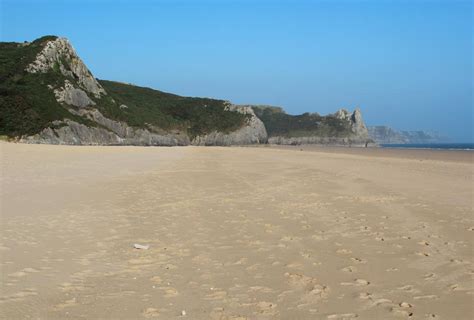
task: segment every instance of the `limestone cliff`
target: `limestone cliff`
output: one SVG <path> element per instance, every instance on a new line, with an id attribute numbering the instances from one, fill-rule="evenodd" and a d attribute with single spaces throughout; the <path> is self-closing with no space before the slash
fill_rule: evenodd
<path id="1" fill-rule="evenodd" d="M 250 115 L 247 125 L 235 131 L 228 133 L 224 133 L 216 131 L 202 136 L 197 136 L 192 142 L 193 145 L 236 145 L 255 144 L 266 143 L 268 138 L 264 124 L 255 114 L 251 106 L 244 106 L 230 105 L 227 109 L 244 114 Z"/>
<path id="2" fill-rule="evenodd" d="M 185 97 L 144 87 L 118 82 L 96 79 L 78 55 L 68 40 L 54 36 L 46 36 L 29 43 L 0 43 L 0 61 L 2 61 L 0 77 L 0 134 L 27 143 L 71 144 L 78 145 L 136 145 L 159 146 L 198 145 L 241 145 L 266 143 L 289 144 L 313 143 L 339 145 L 366 145 L 370 140 L 359 109 L 351 113 L 343 109 L 332 115 L 322 116 L 312 112 L 296 116 L 286 114 L 283 109 L 265 106 L 233 105 L 229 101 L 207 98 Z"/>
<path id="3" fill-rule="evenodd" d="M 18 129 L 19 135 L 8 127 L 15 127 L 9 123 L 0 122 L 0 130 L 21 142 L 34 143 L 89 145 L 145 145 L 170 146 L 194 144 L 199 145 L 225 145 L 259 143 L 267 140 L 264 124 L 258 119 L 250 108 L 234 106 L 225 101 L 205 98 L 187 98 L 161 92 L 151 89 L 122 84 L 121 88 L 125 93 L 116 92 L 117 83 L 103 82 L 113 91 L 110 95 L 85 65 L 67 39 L 50 36 L 25 44 L 3 43 L 10 56 L 17 53 L 18 57 L 24 60 L 35 53 L 33 60 L 11 72 L 17 80 L 30 82 L 31 90 L 13 83 L 11 90 L 11 101 L 0 101 L 0 121 L 4 121 L 1 115 L 10 114 L 18 118 L 18 124 L 23 121 L 21 112 L 11 104 L 16 101 L 22 101 L 35 117 L 31 121 L 31 129 Z M 33 123 L 40 115 L 41 123 Z M 40 93 L 34 95 L 33 88 Z M 35 102 L 26 105 L 27 100 Z"/>
<path id="4" fill-rule="evenodd" d="M 257 116 L 264 122 L 269 136 L 268 141 L 271 144 L 295 145 L 306 144 L 334 145 L 343 146 L 374 146 L 373 141 L 369 138 L 367 129 L 364 123 L 360 109 L 356 108 L 354 112 L 351 113 L 345 109 L 341 109 L 335 113 L 326 116 L 322 116 L 316 113 L 307 113 L 300 115 L 290 115 L 285 113 L 282 108 L 263 106 L 254 106 Z"/>
<path id="5" fill-rule="evenodd" d="M 58 38 L 46 42 L 43 49 L 36 57 L 34 61 L 27 66 L 26 71 L 32 73 L 45 73 L 51 70 L 58 68 L 62 75 L 66 77 L 70 77 L 76 79 L 81 88 L 99 98 L 102 94 L 106 94 L 105 90 L 102 87 L 96 80 L 80 58 L 70 43 L 66 38 Z M 71 89 L 71 83 L 67 89 Z"/>

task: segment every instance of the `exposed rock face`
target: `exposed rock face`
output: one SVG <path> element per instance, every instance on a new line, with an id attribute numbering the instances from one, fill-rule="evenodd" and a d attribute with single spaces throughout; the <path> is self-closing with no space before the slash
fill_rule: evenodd
<path id="1" fill-rule="evenodd" d="M 186 145 L 190 143 L 188 138 L 170 135 L 162 135 L 151 132 L 145 129 L 137 129 L 126 127 L 125 130 L 127 134 L 123 137 L 111 131 L 104 128 L 87 126 L 68 119 L 62 121 L 55 121 L 54 126 L 46 128 L 41 132 L 35 135 L 22 138 L 19 142 L 37 144 L 55 144 L 78 145 L 129 145 L 152 146 L 171 146 Z"/>
<path id="2" fill-rule="evenodd" d="M 248 114 L 251 116 L 246 125 L 236 131 L 228 133 L 218 132 L 216 131 L 206 135 L 196 137 L 192 142 L 193 145 L 221 145 L 225 146 L 232 145 L 241 145 L 265 143 L 267 142 L 267 133 L 263 123 L 255 114 L 253 110 L 250 106 L 244 106 L 230 105 L 226 108 L 230 111 L 236 111 L 244 114 Z"/>
<path id="3" fill-rule="evenodd" d="M 149 130 L 130 127 L 126 123 L 112 120 L 102 115 L 97 109 L 91 108 L 83 108 L 81 109 L 68 109 L 72 113 L 84 117 L 100 125 L 100 127 L 91 127 L 66 119 L 63 121 L 55 122 L 53 126 L 45 129 L 38 134 L 21 139 L 20 142 L 31 143 L 60 144 L 89 145 L 130 145 L 153 146 L 181 146 L 193 144 L 194 145 L 212 145 L 221 146 L 254 144 L 266 142 L 267 137 L 265 129 L 262 123 L 254 114 L 249 120 L 247 125 L 235 131 L 228 133 L 218 132 L 214 132 L 205 136 L 197 137 L 191 142 L 187 135 L 180 133 L 171 133 L 165 132 L 157 133 L 161 130 L 150 126 Z M 238 107 L 244 112 L 248 112 L 247 107 Z"/>
<path id="4" fill-rule="evenodd" d="M 358 139 L 368 139 L 369 137 L 367 128 L 364 123 L 360 109 L 356 108 L 352 114 L 345 109 L 341 109 L 337 111 L 334 115 L 336 118 L 347 121 L 350 125 L 352 132 L 356 135 Z"/>
<path id="5" fill-rule="evenodd" d="M 77 55 L 75 51 L 67 39 L 63 38 L 58 38 L 47 42 L 44 48 L 37 56 L 34 62 L 31 63 L 25 70 L 32 73 L 45 72 L 58 68 L 63 75 L 75 78 L 81 87 L 86 91 L 91 93 L 98 98 L 102 95 L 107 93 L 92 75 L 91 73 L 82 61 Z"/>
<path id="6" fill-rule="evenodd" d="M 71 109 L 69 110 L 71 113 L 85 117 L 99 124 L 116 134 L 119 138 L 120 144 L 129 145 L 145 145 L 150 146 L 154 145 L 173 146 L 190 144 L 190 140 L 186 135 L 174 134 L 165 132 L 157 133 L 159 129 L 152 127 L 148 129 L 138 129 L 129 126 L 124 122 L 115 121 L 105 117 L 96 109 L 90 108 L 92 109 L 81 109 L 77 110 Z"/>
<path id="7" fill-rule="evenodd" d="M 68 109 L 73 114 L 84 117 L 100 125 L 102 127 L 89 127 L 67 119 L 54 123 L 54 126 L 45 129 L 38 134 L 22 139 L 21 142 L 30 143 L 65 144 L 94 145 L 131 145 L 154 146 L 181 146 L 190 144 L 207 146 L 214 145 L 218 146 L 241 145 L 265 143 L 267 138 L 266 131 L 264 125 L 254 114 L 250 107 L 236 106 L 229 106 L 229 110 L 234 110 L 252 115 L 247 124 L 238 130 L 229 133 L 215 132 L 204 136 L 196 137 L 192 142 L 186 134 L 162 132 L 158 133 L 161 129 L 150 126 L 149 130 L 130 127 L 126 123 L 112 120 L 102 115 L 96 108 Z"/>
<path id="8" fill-rule="evenodd" d="M 34 62 L 27 66 L 26 71 L 33 73 L 59 69 L 62 75 L 74 78 L 80 88 L 75 87 L 69 80 L 65 80 L 65 84 L 57 89 L 49 85 L 49 89 L 53 90 L 57 101 L 67 108 L 72 114 L 86 118 L 99 125 L 92 127 L 67 119 L 57 121 L 50 127 L 35 135 L 21 139 L 22 142 L 33 143 L 104 145 L 143 145 L 170 146 L 194 144 L 199 145 L 219 145 L 248 144 L 265 142 L 267 137 L 264 125 L 255 115 L 249 107 L 228 105 L 227 110 L 250 114 L 251 118 L 245 126 L 233 132 L 228 133 L 218 132 L 213 132 L 205 136 L 197 137 L 191 142 L 188 136 L 180 132 L 171 133 L 152 126 L 148 128 L 131 128 L 127 123 L 113 120 L 104 116 L 98 109 L 94 108 L 96 104 L 88 95 L 100 99 L 106 92 L 89 71 L 66 38 L 57 38 L 46 43 L 44 48 L 37 56 Z M 117 105 L 117 109 L 127 109 L 126 104 Z"/>
<path id="9" fill-rule="evenodd" d="M 269 137 L 267 142 L 271 144 L 288 145 L 295 145 L 314 144 L 321 145 L 344 146 L 355 146 L 360 147 L 375 146 L 375 144 L 369 136 L 368 131 L 364 123 L 360 109 L 356 107 L 355 112 L 351 113 L 345 109 L 338 110 L 334 115 L 328 115 L 343 121 L 347 121 L 347 125 L 352 133 L 345 137 L 317 136 L 312 135 L 295 137 L 277 136 Z"/>
<path id="10" fill-rule="evenodd" d="M 63 121 L 56 121 L 53 123 L 54 127 L 48 127 L 38 134 L 20 139 L 20 142 L 26 143 L 43 144 L 55 144 L 78 145 L 119 145 L 122 141 L 117 135 L 103 128 L 91 127 L 66 119 Z"/>
<path id="11" fill-rule="evenodd" d="M 58 89 L 54 89 L 55 96 L 57 101 L 61 103 L 66 103 L 66 104 L 82 108 L 97 104 L 91 100 L 87 94 L 83 90 L 75 88 L 68 80 L 65 80 L 64 86 Z"/>
<path id="12" fill-rule="evenodd" d="M 137 108 L 141 101 L 128 103 L 131 107 L 114 100 L 117 96 L 111 90 L 109 97 L 103 86 L 96 80 L 77 54 L 67 39 L 63 38 L 46 39 L 44 46 L 33 62 L 26 67 L 25 71 L 32 73 L 44 73 L 52 71 L 64 84 L 54 81 L 46 87 L 54 93 L 57 102 L 71 113 L 71 119 L 64 117 L 62 112 L 50 126 L 31 136 L 23 137 L 20 141 L 28 143 L 69 144 L 86 145 L 135 145 L 158 146 L 195 145 L 241 145 L 265 143 L 290 144 L 365 145 L 368 140 L 368 134 L 359 109 L 355 110 L 352 114 L 343 109 L 331 116 L 347 122 L 347 126 L 341 125 L 340 121 L 336 121 L 340 126 L 345 128 L 342 134 L 337 137 L 312 136 L 304 137 L 273 137 L 269 139 L 265 125 L 256 115 L 252 106 L 241 106 L 229 104 L 218 105 L 229 112 L 238 112 L 249 116 L 244 125 L 233 131 L 214 131 L 191 139 L 180 126 L 176 126 L 176 131 L 166 131 L 151 125 L 142 119 L 147 119 L 142 113 L 137 116 L 141 120 L 133 122 L 137 127 L 133 127 L 123 121 L 118 121 L 113 119 L 126 119 L 127 112 L 134 112 Z M 285 112 L 281 109 L 274 109 L 275 112 Z M 218 115 L 222 116 L 222 109 L 219 109 Z M 211 126 L 211 128 L 222 128 L 219 126 Z"/>

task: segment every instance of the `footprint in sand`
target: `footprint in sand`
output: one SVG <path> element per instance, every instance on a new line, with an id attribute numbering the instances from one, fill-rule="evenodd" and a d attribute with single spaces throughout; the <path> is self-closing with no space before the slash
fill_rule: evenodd
<path id="1" fill-rule="evenodd" d="M 347 272 L 352 273 L 357 271 L 357 268 L 353 266 L 348 266 L 340 270 L 344 271 L 342 272 Z"/>
<path id="2" fill-rule="evenodd" d="M 9 274 L 10 277 L 13 277 L 18 278 L 23 277 L 27 275 L 27 273 L 22 271 L 19 271 Z"/>
<path id="3" fill-rule="evenodd" d="M 399 287 L 396 289 L 401 290 L 412 293 L 417 293 L 421 292 L 417 289 L 415 289 L 413 285 L 404 285 L 406 286 Z"/>
<path id="4" fill-rule="evenodd" d="M 469 289 L 459 284 L 452 284 L 447 287 L 447 288 L 452 291 L 469 291 Z"/>
<path id="5" fill-rule="evenodd" d="M 351 260 L 357 263 L 366 263 L 367 261 L 363 259 L 356 257 L 352 257 Z"/>
<path id="6" fill-rule="evenodd" d="M 451 263 L 458 264 L 462 264 L 465 262 L 461 259 L 457 259 L 453 258 L 449 260 Z"/>
<path id="7" fill-rule="evenodd" d="M 393 307 L 390 310 L 392 313 L 398 316 L 405 317 L 412 317 L 414 314 L 411 310 L 403 307 L 397 306 Z"/>
<path id="8" fill-rule="evenodd" d="M 354 319 L 358 317 L 358 315 L 353 313 L 348 313 L 344 314 L 332 314 L 327 316 L 327 319 L 334 320 L 349 320 Z"/>
<path id="9" fill-rule="evenodd" d="M 248 318 L 246 317 L 235 315 L 226 315 L 224 308 L 220 307 L 217 307 L 213 309 L 210 314 L 209 317 L 210 320 L 222 320 L 226 319 L 231 320 L 248 320 Z"/>
<path id="10" fill-rule="evenodd" d="M 262 301 L 255 304 L 258 313 L 261 314 L 269 316 L 269 315 L 273 316 L 278 314 L 278 311 L 274 309 L 277 307 L 277 304 L 270 302 Z"/>
<path id="11" fill-rule="evenodd" d="M 212 300 L 210 301 L 217 300 L 224 300 L 227 296 L 227 292 L 225 291 L 216 291 L 206 295 L 204 299 L 207 300 Z"/>
<path id="12" fill-rule="evenodd" d="M 142 315 L 146 318 L 152 318 L 160 316 L 158 315 L 160 314 L 158 309 L 149 307 L 151 308 L 149 308 L 145 309 L 142 313 Z"/>
<path id="13" fill-rule="evenodd" d="M 39 270 L 32 268 L 28 268 L 30 267 L 26 268 L 25 268 L 20 271 L 15 272 L 11 274 L 8 275 L 11 277 L 13 277 L 18 278 L 23 277 L 31 273 L 35 273 L 40 272 Z"/>
<path id="14" fill-rule="evenodd" d="M 56 311 L 59 311 L 69 307 L 71 307 L 78 304 L 76 298 L 72 298 L 72 299 L 67 300 L 62 303 L 56 305 L 52 308 Z"/>
<path id="15" fill-rule="evenodd" d="M 353 252 L 351 250 L 342 248 L 343 249 L 338 249 L 336 252 L 336 253 L 341 254 L 349 254 Z"/>
<path id="16" fill-rule="evenodd" d="M 328 239 L 327 236 L 318 234 L 314 235 L 313 234 L 312 239 L 313 239 L 317 241 L 323 241 Z"/>
<path id="17" fill-rule="evenodd" d="M 179 293 L 178 292 L 175 288 L 171 287 L 158 287 L 165 292 L 164 297 L 169 298 L 178 296 Z"/>
<path id="18" fill-rule="evenodd" d="M 162 282 L 162 281 L 161 277 L 157 276 L 152 276 L 154 277 L 150 278 L 150 281 L 156 284 L 161 284 Z"/>
<path id="19" fill-rule="evenodd" d="M 367 292 L 361 292 L 363 293 L 359 293 L 358 298 L 364 300 L 372 300 L 373 298 L 372 294 Z"/>
<path id="20" fill-rule="evenodd" d="M 292 286 L 305 291 L 305 294 L 300 298 L 304 302 L 314 302 L 328 297 L 329 291 L 329 287 L 322 285 L 318 283 L 316 278 L 311 277 L 299 274 L 289 273 L 288 272 L 284 274 L 287 279 L 288 283 Z"/>
<path id="21" fill-rule="evenodd" d="M 434 273 L 429 273 L 424 275 L 424 280 L 434 280 L 435 277 L 436 279 L 436 274 Z"/>
<path id="22" fill-rule="evenodd" d="M 381 299 L 372 300 L 374 301 L 372 302 L 371 307 L 374 307 L 385 304 L 392 304 L 392 300 L 383 298 L 379 298 Z"/>
<path id="23" fill-rule="evenodd" d="M 284 237 L 280 239 L 280 241 L 287 242 L 297 241 L 301 241 L 303 239 L 299 237 L 288 236 L 284 236 Z"/>
<path id="24" fill-rule="evenodd" d="M 364 279 L 356 279 L 352 282 L 342 282 L 341 285 L 346 286 L 366 286 L 370 284 L 370 282 Z"/>
<path id="25" fill-rule="evenodd" d="M 420 296 L 416 296 L 412 298 L 415 300 L 430 299 L 436 299 L 439 297 L 436 295 L 424 295 Z"/>
<path id="26" fill-rule="evenodd" d="M 416 252 L 416 255 L 427 257 L 431 256 L 430 255 L 429 253 L 425 252 Z"/>
<path id="27" fill-rule="evenodd" d="M 12 301 L 21 301 L 25 299 L 27 297 L 34 296 L 38 295 L 38 294 L 37 290 L 33 288 L 28 288 L 30 289 L 26 289 L 14 294 L 6 296 L 0 297 L 0 303 Z"/>
<path id="28" fill-rule="evenodd" d="M 268 287 L 258 286 L 253 286 L 249 288 L 249 291 L 252 292 L 271 293 L 274 290 Z"/>

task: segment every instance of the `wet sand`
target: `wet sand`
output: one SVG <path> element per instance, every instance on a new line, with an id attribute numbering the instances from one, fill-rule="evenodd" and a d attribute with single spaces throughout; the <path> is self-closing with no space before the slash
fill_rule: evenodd
<path id="1" fill-rule="evenodd" d="M 471 154 L 460 152 L 384 150 L 261 147 L 257 148 L 179 147 L 172 148 L 47 146 L 1 143 L 0 318 L 9 319 L 400 319 L 473 319 L 473 306 L 474 166 Z M 148 250 L 133 249 L 134 244 L 150 245 Z"/>

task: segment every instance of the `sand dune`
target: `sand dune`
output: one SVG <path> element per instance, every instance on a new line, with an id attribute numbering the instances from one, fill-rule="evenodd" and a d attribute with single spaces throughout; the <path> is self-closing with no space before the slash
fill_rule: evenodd
<path id="1" fill-rule="evenodd" d="M 1 143 L 1 272 L 0 319 L 11 319 L 357 319 L 473 319 L 473 208 L 474 188 L 472 154 L 455 152 L 445 156 L 424 152 L 403 155 L 403 151 L 366 150 L 344 151 L 331 149 L 267 148 L 207 148 L 77 147 L 11 144 Z M 136 250 L 134 244 L 150 245 L 149 250 Z"/>

